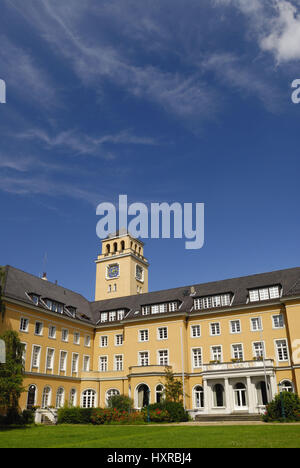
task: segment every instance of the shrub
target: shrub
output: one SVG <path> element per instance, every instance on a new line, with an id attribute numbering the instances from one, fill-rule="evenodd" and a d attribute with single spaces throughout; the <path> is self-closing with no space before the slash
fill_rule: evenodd
<path id="1" fill-rule="evenodd" d="M 91 422 L 91 417 L 93 409 L 91 408 L 69 407 L 63 407 L 58 410 L 58 424 L 90 424 Z"/>
<path id="2" fill-rule="evenodd" d="M 115 408 L 121 411 L 128 411 L 132 410 L 133 406 L 133 400 L 128 397 L 129 396 L 121 395 L 113 395 L 115 396 L 111 396 L 108 400 L 108 407 L 111 408 Z"/>
<path id="3" fill-rule="evenodd" d="M 18 426 L 23 426 L 27 425 L 35 423 L 34 422 L 34 412 L 29 410 L 24 410 L 23 412 L 19 412 L 17 409 L 13 408 L 9 408 L 6 414 L 7 415 L 1 415 L 0 418 L 0 425 L 7 426 L 13 425 Z"/>
<path id="4" fill-rule="evenodd" d="M 152 421 L 151 416 L 153 411 L 159 410 L 168 413 L 168 419 L 165 413 L 162 416 L 164 421 L 175 422 L 185 422 L 189 420 L 188 414 L 184 409 L 182 403 L 175 402 L 169 401 L 165 401 L 149 405 L 150 420 Z M 147 408 L 144 408 L 144 412 L 147 418 Z"/>
<path id="5" fill-rule="evenodd" d="M 263 417 L 263 421 L 267 422 L 272 421 L 300 421 L 300 399 L 298 395 L 293 393 L 283 391 L 281 395 L 276 395 L 273 401 L 269 403 L 266 407 L 266 412 Z M 283 401 L 285 416 L 285 420 L 282 416 L 282 401 Z"/>
<path id="6" fill-rule="evenodd" d="M 134 411 L 130 412 L 123 410 L 119 410 L 116 408 L 107 408 L 103 409 L 97 408 L 92 411 L 91 420 L 92 424 L 96 425 L 109 424 L 138 424 L 144 422 L 144 415 L 140 412 Z"/>

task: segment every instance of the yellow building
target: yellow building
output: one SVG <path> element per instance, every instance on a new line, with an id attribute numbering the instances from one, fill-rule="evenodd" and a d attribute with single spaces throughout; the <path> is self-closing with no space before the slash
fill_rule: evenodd
<path id="1" fill-rule="evenodd" d="M 163 398 L 165 366 L 171 366 L 176 376 L 184 381 L 184 404 L 192 416 L 201 415 L 260 414 L 279 389 L 300 393 L 300 268 L 296 268 L 148 293 L 148 263 L 143 253 L 144 244 L 127 234 L 118 233 L 102 241 L 102 253 L 96 260 L 96 285 L 95 302 L 90 302 L 77 293 L 9 266 L 5 267 L 6 278 L 2 297 L 6 305 L 5 319 L 0 324 L 0 335 L 7 329 L 17 330 L 25 347 L 24 357 L 26 390 L 20 400 L 21 409 L 40 406 L 37 419 L 45 412 L 51 418 L 65 402 L 82 407 L 105 406 L 108 398 L 114 394 L 130 395 L 137 409 Z"/>

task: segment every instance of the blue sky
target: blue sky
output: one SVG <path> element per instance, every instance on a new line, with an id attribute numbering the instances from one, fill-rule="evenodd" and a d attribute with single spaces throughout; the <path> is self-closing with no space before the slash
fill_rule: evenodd
<path id="1" fill-rule="evenodd" d="M 184 240 L 146 240 L 145 253 L 150 262 L 150 289 L 155 290 L 292 267 L 300 265 L 299 252 L 300 225 L 299 216 L 299 160 L 300 106 L 291 102 L 291 82 L 300 76 L 300 1 L 274 0 L 150 0 L 67 0 L 25 0 L 2 0 L 0 24 L 0 76 L 7 84 L 7 103 L 0 105 L 0 145 L 1 264 L 9 264 L 37 275 L 46 270 L 49 278 L 92 299 L 94 293 L 95 259 L 100 250 L 100 241 L 96 235 L 96 206 L 102 202 L 117 202 L 119 194 L 128 194 L 128 202 L 178 202 L 205 203 L 205 243 L 202 249 L 195 251 L 184 250 Z"/>

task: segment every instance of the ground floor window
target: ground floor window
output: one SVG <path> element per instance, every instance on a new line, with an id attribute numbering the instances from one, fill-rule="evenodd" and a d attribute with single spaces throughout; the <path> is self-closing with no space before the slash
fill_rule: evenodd
<path id="1" fill-rule="evenodd" d="M 91 408 L 95 407 L 96 392 L 93 390 L 85 390 L 82 395 L 82 407 L 85 408 Z"/>
<path id="2" fill-rule="evenodd" d="M 120 395 L 120 394 L 119 390 L 115 389 L 111 389 L 107 391 L 106 396 L 106 404 L 108 407 L 109 399 L 112 397 L 116 395 Z"/>
<path id="3" fill-rule="evenodd" d="M 76 406 L 76 403 L 77 393 L 76 389 L 72 388 L 70 392 L 69 401 L 70 406 L 72 407 Z"/>
<path id="4" fill-rule="evenodd" d="M 194 389 L 194 404 L 195 408 L 199 409 L 200 408 L 204 408 L 204 394 L 203 387 L 198 385 Z"/>
<path id="5" fill-rule="evenodd" d="M 64 404 L 64 400 L 65 392 L 63 388 L 61 387 L 57 390 L 56 399 L 56 408 L 62 408 Z"/>
<path id="6" fill-rule="evenodd" d="M 49 386 L 46 386 L 43 391 L 42 398 L 42 407 L 43 409 L 48 407 L 49 405 L 50 407 L 51 399 L 51 390 Z"/>
<path id="7" fill-rule="evenodd" d="M 137 388 L 137 406 L 138 408 L 142 408 L 148 406 L 150 403 L 150 391 L 149 387 L 145 384 L 140 384 Z"/>
<path id="8" fill-rule="evenodd" d="M 35 406 L 36 394 L 36 386 L 34 385 L 30 385 L 28 390 L 27 401 L 27 409 L 32 409 L 33 406 Z"/>
<path id="9" fill-rule="evenodd" d="M 291 381 L 287 380 L 281 382 L 279 387 L 282 392 L 293 392 L 293 385 Z"/>
<path id="10" fill-rule="evenodd" d="M 263 405 L 267 405 L 268 401 L 267 389 L 265 381 L 261 381 L 256 384 L 257 399 L 258 403 L 259 406 Z"/>
<path id="11" fill-rule="evenodd" d="M 163 401 L 164 397 L 164 389 L 163 385 L 160 384 L 156 386 L 156 402 L 159 403 Z"/>
<path id="12" fill-rule="evenodd" d="M 241 408 L 246 407 L 247 405 L 246 388 L 244 384 L 243 383 L 239 383 L 235 385 L 234 389 L 235 399 L 235 403 L 236 407 Z"/>

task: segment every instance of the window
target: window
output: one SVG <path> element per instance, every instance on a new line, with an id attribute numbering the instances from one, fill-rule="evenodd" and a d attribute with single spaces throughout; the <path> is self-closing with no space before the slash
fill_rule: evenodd
<path id="1" fill-rule="evenodd" d="M 121 319 L 122 321 L 125 315 L 125 310 L 118 310 L 117 313 L 117 320 L 121 321 Z"/>
<path id="2" fill-rule="evenodd" d="M 230 321 L 230 330 L 232 334 L 236 334 L 241 332 L 241 329 L 240 320 L 232 320 L 234 321 Z"/>
<path id="3" fill-rule="evenodd" d="M 42 408 L 44 409 L 50 406 L 51 402 L 51 388 L 49 386 L 45 386 L 47 387 L 44 387 L 42 395 Z"/>
<path id="4" fill-rule="evenodd" d="M 212 361 L 215 361 L 222 362 L 222 346 L 212 346 L 211 349 L 211 357 Z"/>
<path id="5" fill-rule="evenodd" d="M 39 335 L 40 336 L 42 335 L 43 327 L 43 323 L 41 322 L 36 322 L 35 325 L 35 335 Z"/>
<path id="6" fill-rule="evenodd" d="M 76 389 L 72 388 L 70 391 L 69 400 L 69 406 L 71 407 L 75 407 L 76 405 L 77 393 Z"/>
<path id="7" fill-rule="evenodd" d="M 247 394 L 245 385 L 242 383 L 237 383 L 234 388 L 235 402 L 236 409 L 237 408 L 243 408 L 247 407 Z"/>
<path id="8" fill-rule="evenodd" d="M 265 353 L 264 350 L 264 343 L 262 342 L 254 342 L 253 345 L 253 354 L 254 358 L 259 359 L 264 358 Z"/>
<path id="9" fill-rule="evenodd" d="M 242 344 L 233 344 L 232 347 L 232 358 L 235 359 L 239 360 L 243 360 L 243 348 Z"/>
<path id="10" fill-rule="evenodd" d="M 225 294 L 196 298 L 194 301 L 194 308 L 197 310 L 202 309 L 206 309 L 220 307 L 230 306 L 231 304 L 232 298 L 232 294 L 231 293 L 227 293 Z"/>
<path id="11" fill-rule="evenodd" d="M 191 335 L 193 338 L 197 338 L 201 336 L 201 329 L 200 325 L 192 325 L 191 328 Z"/>
<path id="12" fill-rule="evenodd" d="M 90 356 L 85 355 L 83 358 L 83 372 L 89 372 L 90 370 Z"/>
<path id="13" fill-rule="evenodd" d="M 66 329 L 62 329 L 62 336 L 61 338 L 63 342 L 68 342 L 69 331 Z"/>
<path id="14" fill-rule="evenodd" d="M 193 394 L 194 392 L 194 407 L 197 409 L 204 408 L 204 394 L 203 387 L 199 385 L 197 385 L 194 389 Z"/>
<path id="15" fill-rule="evenodd" d="M 82 407 L 85 408 L 91 408 L 95 407 L 96 393 L 94 390 L 85 390 L 82 394 Z"/>
<path id="16" fill-rule="evenodd" d="M 78 332 L 74 332 L 74 336 L 73 338 L 74 344 L 79 345 L 80 343 L 80 333 Z"/>
<path id="17" fill-rule="evenodd" d="M 257 318 L 251 318 L 251 330 L 254 331 L 262 331 L 262 322 L 260 317 L 255 317 Z"/>
<path id="18" fill-rule="evenodd" d="M 149 364 L 149 352 L 147 351 L 143 351 L 145 352 L 139 352 L 139 366 L 148 366 Z"/>
<path id="19" fill-rule="evenodd" d="M 91 342 L 91 338 L 90 335 L 85 335 L 84 344 L 86 347 L 90 347 Z"/>
<path id="20" fill-rule="evenodd" d="M 288 392 L 292 393 L 294 390 L 292 382 L 288 380 L 285 380 L 279 384 L 279 387 L 282 392 Z"/>
<path id="21" fill-rule="evenodd" d="M 113 311 L 109 312 L 109 322 L 115 321 L 116 319 L 116 311 Z"/>
<path id="22" fill-rule="evenodd" d="M 23 347 L 22 356 L 22 362 L 24 367 L 25 367 L 26 361 L 27 344 L 28 343 L 22 343 Z"/>
<path id="23" fill-rule="evenodd" d="M 100 347 L 107 347 L 108 345 L 108 336 L 100 336 Z"/>
<path id="24" fill-rule="evenodd" d="M 143 282 L 144 280 L 144 270 L 140 265 L 136 265 L 136 279 L 139 281 Z"/>
<path id="25" fill-rule="evenodd" d="M 144 342 L 149 341 L 149 332 L 146 328 L 146 330 L 139 330 L 139 340 L 140 342 Z"/>
<path id="26" fill-rule="evenodd" d="M 99 361 L 99 371 L 102 372 L 107 372 L 108 370 L 108 357 L 106 356 L 100 356 Z"/>
<path id="27" fill-rule="evenodd" d="M 162 384 L 160 384 L 156 386 L 156 403 L 159 403 L 163 401 L 164 397 L 164 388 Z"/>
<path id="28" fill-rule="evenodd" d="M 193 364 L 193 368 L 200 368 L 202 365 L 202 349 L 200 348 L 196 348 L 192 349 Z"/>
<path id="29" fill-rule="evenodd" d="M 55 339 L 56 337 L 56 327 L 54 326 L 49 326 L 48 337 L 51 339 Z"/>
<path id="30" fill-rule="evenodd" d="M 34 344 L 32 354 L 32 368 L 39 368 L 40 363 L 40 359 L 41 347 L 39 346 L 35 346 Z"/>
<path id="31" fill-rule="evenodd" d="M 249 301 L 251 302 L 268 300 L 269 299 L 279 298 L 281 293 L 281 289 L 279 285 L 275 285 L 275 286 L 261 288 L 250 290 L 249 291 Z"/>
<path id="32" fill-rule="evenodd" d="M 26 318 L 21 318 L 20 321 L 20 331 L 23 332 L 28 332 L 29 322 L 30 321 Z"/>
<path id="33" fill-rule="evenodd" d="M 284 328 L 284 318 L 282 314 L 277 314 L 279 315 L 275 315 L 271 318 L 273 318 L 273 328 Z"/>
<path id="34" fill-rule="evenodd" d="M 101 323 L 104 323 L 108 321 L 108 313 L 102 313 L 101 316 Z"/>
<path id="35" fill-rule="evenodd" d="M 169 354 L 168 350 L 159 350 L 158 353 L 158 364 L 162 366 L 168 366 L 169 364 Z"/>
<path id="36" fill-rule="evenodd" d="M 150 313 L 150 306 L 143 306 L 142 309 L 142 315 L 149 315 Z"/>
<path id="37" fill-rule="evenodd" d="M 123 355 L 115 355 L 114 363 L 115 365 L 115 371 L 122 371 L 123 369 Z"/>
<path id="38" fill-rule="evenodd" d="M 256 388 L 257 400 L 258 406 L 263 406 L 268 404 L 268 394 L 267 390 L 266 383 L 265 381 L 260 381 L 256 383 Z"/>
<path id="39" fill-rule="evenodd" d="M 46 369 L 49 370 L 53 370 L 54 358 L 54 354 L 55 350 L 50 348 L 47 349 L 46 364 Z"/>
<path id="40" fill-rule="evenodd" d="M 220 325 L 220 323 L 216 322 L 218 323 L 211 323 L 210 326 L 210 332 L 211 336 L 216 336 L 221 334 Z"/>
<path id="41" fill-rule="evenodd" d="M 168 328 L 166 327 L 162 327 L 158 328 L 158 339 L 160 340 L 164 340 L 168 339 Z"/>
<path id="42" fill-rule="evenodd" d="M 38 296 L 35 294 L 29 294 L 30 297 L 34 304 L 37 306 L 39 305 L 39 296 Z"/>
<path id="43" fill-rule="evenodd" d="M 79 358 L 79 354 L 75 353 L 73 353 L 72 360 L 72 373 L 78 373 L 78 366 Z"/>
<path id="44" fill-rule="evenodd" d="M 61 351 L 60 354 L 60 361 L 59 370 L 62 372 L 66 372 L 67 358 L 67 352 L 65 351 Z"/>
<path id="45" fill-rule="evenodd" d="M 121 395 L 120 394 L 119 390 L 115 389 L 111 389 L 106 392 L 106 406 L 108 406 L 109 400 L 112 397 L 117 395 Z"/>
<path id="46" fill-rule="evenodd" d="M 288 361 L 289 359 L 287 344 L 286 340 L 284 339 L 282 340 L 276 340 L 276 346 L 277 354 L 277 358 L 279 362 L 284 361 Z"/>
<path id="47" fill-rule="evenodd" d="M 116 335 L 115 336 L 115 344 L 116 346 L 120 346 L 123 345 L 123 334 L 118 334 Z"/>
<path id="48" fill-rule="evenodd" d="M 73 306 L 68 306 L 67 310 L 70 314 L 71 316 L 75 318 L 76 316 L 76 308 L 72 307 Z"/>
<path id="49" fill-rule="evenodd" d="M 178 308 L 178 303 L 176 302 L 171 302 L 169 305 L 169 311 L 176 311 Z"/>

